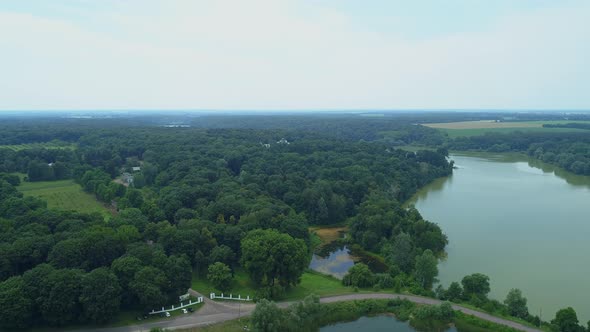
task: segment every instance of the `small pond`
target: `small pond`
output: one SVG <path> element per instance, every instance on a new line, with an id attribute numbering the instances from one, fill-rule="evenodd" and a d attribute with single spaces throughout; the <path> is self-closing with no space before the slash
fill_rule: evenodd
<path id="1" fill-rule="evenodd" d="M 338 279 L 342 279 L 349 269 L 357 262 L 361 262 L 368 265 L 373 272 L 380 273 L 385 272 L 387 268 L 385 264 L 375 258 L 353 250 L 338 241 L 334 241 L 320 246 L 313 255 L 309 267 L 311 269 L 321 273 L 333 276 Z"/>
<path id="2" fill-rule="evenodd" d="M 320 254 L 313 254 L 309 267 L 311 269 L 321 273 L 331 275 L 341 280 L 347 272 L 349 268 L 353 266 L 356 258 L 352 256 L 349 249 L 345 246 L 334 250 L 326 255 L 320 256 Z"/>
<path id="3" fill-rule="evenodd" d="M 362 317 L 355 321 L 339 323 L 332 325 L 326 326 L 320 329 L 320 332 L 335 332 L 358 331 L 387 331 L 410 332 L 415 332 L 416 330 L 411 327 L 408 322 L 398 321 L 394 316 L 382 315 L 380 316 L 366 317 Z M 454 327 L 447 329 L 447 332 L 458 332 Z"/>

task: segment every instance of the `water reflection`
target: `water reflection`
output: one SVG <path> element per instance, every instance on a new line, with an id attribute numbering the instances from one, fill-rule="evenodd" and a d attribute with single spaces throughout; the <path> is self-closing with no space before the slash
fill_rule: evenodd
<path id="1" fill-rule="evenodd" d="M 468 153 L 455 153 L 450 156 L 450 160 L 454 157 L 468 157 L 481 159 L 483 161 L 489 161 L 507 163 L 525 163 L 530 167 L 541 170 L 544 173 L 554 174 L 561 179 L 565 180 L 569 184 L 580 187 L 590 188 L 590 177 L 588 176 L 578 175 L 556 166 L 522 154 L 516 153 L 498 153 L 476 152 L 472 152 Z M 441 190 L 446 180 L 441 183 L 434 186 L 434 190 L 437 191 Z M 425 196 L 420 198 L 425 198 Z"/>
<path id="2" fill-rule="evenodd" d="M 309 268 L 318 272 L 333 276 L 339 279 L 343 279 L 344 276 L 353 265 L 357 262 L 361 262 L 367 265 L 374 273 L 382 273 L 387 271 L 387 267 L 383 262 L 376 258 L 350 248 L 338 241 L 334 241 L 334 242 L 323 245 L 314 254 L 310 263 Z"/>
<path id="3" fill-rule="evenodd" d="M 367 317 L 362 317 L 355 321 L 339 323 L 332 325 L 326 326 L 320 329 L 320 332 L 336 332 L 359 331 L 387 331 L 410 332 L 415 332 L 416 330 L 410 326 L 408 322 L 403 322 L 398 320 L 394 317 L 389 315 L 379 315 L 381 316 Z M 456 328 L 452 327 L 446 330 L 448 332 L 457 332 Z"/>
<path id="4" fill-rule="evenodd" d="M 309 267 L 313 270 L 326 274 L 331 275 L 339 279 L 342 279 L 346 273 L 354 264 L 355 258 L 350 253 L 349 249 L 345 246 L 328 253 L 327 255 L 321 256 L 318 254 L 313 255 Z"/>

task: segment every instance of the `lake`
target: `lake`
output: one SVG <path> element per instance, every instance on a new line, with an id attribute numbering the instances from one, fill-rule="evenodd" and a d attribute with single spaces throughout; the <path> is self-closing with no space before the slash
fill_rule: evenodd
<path id="1" fill-rule="evenodd" d="M 546 164 L 523 157 L 488 154 L 484 156 L 471 156 L 455 155 L 451 156 L 457 167 L 452 176 L 438 180 L 419 191 L 412 201 L 425 219 L 438 223 L 450 239 L 447 248 L 448 258 L 439 265 L 439 279 L 446 288 L 451 281 L 459 281 L 464 276 L 478 271 L 491 277 L 491 297 L 503 301 L 510 288 L 520 288 L 528 299 L 529 311 L 549 321 L 558 309 L 569 306 L 575 309 L 583 326 L 590 316 L 590 178 L 571 174 Z"/>
<path id="2" fill-rule="evenodd" d="M 339 323 L 320 328 L 320 332 L 336 332 L 359 331 L 386 331 L 409 332 L 415 332 L 416 330 L 411 327 L 408 322 L 403 322 L 399 321 L 392 316 L 382 315 L 381 316 L 367 317 L 362 317 L 355 321 Z M 456 328 L 449 328 L 446 332 L 456 332 Z"/>

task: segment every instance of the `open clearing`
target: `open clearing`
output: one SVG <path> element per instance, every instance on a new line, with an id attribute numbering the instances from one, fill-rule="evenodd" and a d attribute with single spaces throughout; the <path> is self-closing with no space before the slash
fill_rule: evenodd
<path id="1" fill-rule="evenodd" d="M 74 149 L 76 146 L 72 144 L 60 142 L 61 143 L 49 142 L 43 143 L 31 143 L 27 144 L 9 145 L 0 145 L 0 149 L 4 148 L 5 149 L 9 149 L 15 151 L 34 149 Z"/>
<path id="2" fill-rule="evenodd" d="M 322 244 L 326 244 L 334 241 L 342 237 L 342 233 L 347 232 L 348 228 L 343 226 L 331 227 L 319 227 L 315 226 L 309 228 L 309 231 L 316 234 L 320 239 Z"/>
<path id="3" fill-rule="evenodd" d="M 496 122 L 493 120 L 484 120 L 482 121 L 467 121 L 443 123 L 433 123 L 421 124 L 424 126 L 441 130 L 447 133 L 451 138 L 463 136 L 471 136 L 482 135 L 489 132 L 500 133 L 506 133 L 518 131 L 564 132 L 584 131 L 583 129 L 569 128 L 547 128 L 543 127 L 543 124 L 588 123 L 588 121 L 570 121 L 566 120 L 554 121 L 535 121 L 513 122 Z"/>
<path id="4" fill-rule="evenodd" d="M 109 210 L 96 200 L 94 196 L 83 191 L 80 185 L 71 180 L 62 180 L 58 181 L 24 182 L 16 188 L 27 196 L 35 196 L 47 201 L 48 208 L 53 208 L 61 210 L 72 210 L 89 213 L 96 212 L 102 214 L 105 218 L 109 218 L 110 214 Z"/>
<path id="5" fill-rule="evenodd" d="M 424 126 L 441 129 L 472 129 L 495 128 L 523 128 L 538 127 L 542 127 L 543 123 L 544 122 L 497 122 L 493 120 L 484 120 L 480 121 L 464 121 L 460 122 L 440 123 L 436 123 L 424 124 Z"/>
<path id="6" fill-rule="evenodd" d="M 343 286 L 341 281 L 332 277 L 314 271 L 308 270 L 302 275 L 300 284 L 287 290 L 280 300 L 294 300 L 301 299 L 310 294 L 314 294 L 322 296 L 345 294 L 351 292 L 351 288 Z M 252 299 L 256 294 L 256 285 L 250 279 L 245 271 L 241 269 L 236 269 L 231 291 L 226 292 L 226 294 L 240 295 L 243 297 L 250 296 Z M 209 295 L 210 292 L 222 293 L 218 290 L 203 276 L 198 276 L 194 273 L 191 288 L 202 294 Z"/>

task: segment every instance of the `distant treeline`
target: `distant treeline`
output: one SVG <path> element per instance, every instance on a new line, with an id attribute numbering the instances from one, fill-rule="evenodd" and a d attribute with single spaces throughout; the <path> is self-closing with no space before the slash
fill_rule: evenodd
<path id="1" fill-rule="evenodd" d="M 577 129 L 590 130 L 590 123 L 578 123 L 574 122 L 572 123 L 552 124 L 543 124 L 543 127 L 548 128 L 573 128 Z"/>
<path id="2" fill-rule="evenodd" d="M 554 133 L 532 132 L 521 132 L 517 131 L 512 133 L 487 133 L 481 136 L 459 137 L 449 141 L 448 145 L 449 149 L 466 151 L 469 150 L 495 152 L 522 152 L 526 153 L 530 156 L 545 162 L 553 164 L 577 174 L 584 175 L 590 175 L 590 134 L 585 132 L 572 132 Z"/>

